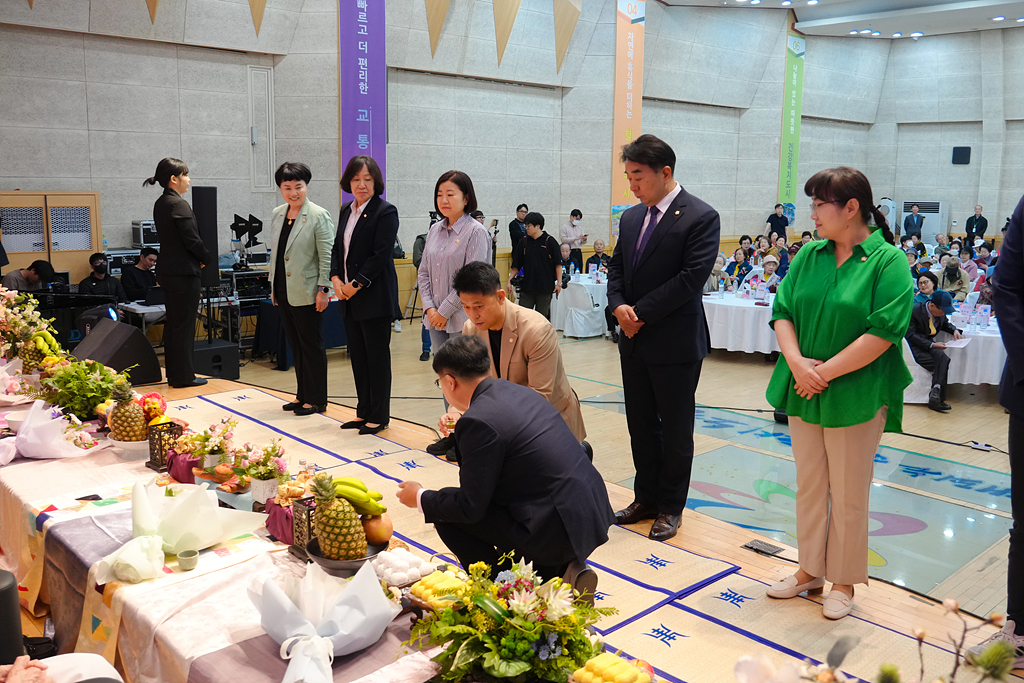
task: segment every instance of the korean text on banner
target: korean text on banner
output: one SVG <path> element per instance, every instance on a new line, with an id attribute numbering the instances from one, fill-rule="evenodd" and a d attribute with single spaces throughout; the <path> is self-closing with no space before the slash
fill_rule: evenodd
<path id="1" fill-rule="evenodd" d="M 356 155 L 373 156 L 386 179 L 387 96 L 385 0 L 339 0 L 339 49 L 340 151 L 340 171 Z M 343 194 L 343 202 L 353 198 L 346 190 Z"/>
<path id="2" fill-rule="evenodd" d="M 798 190 L 797 179 L 799 157 L 805 44 L 805 39 L 795 34 L 788 34 L 784 91 L 779 180 L 778 191 L 778 202 L 784 205 L 784 212 L 792 225 L 794 221 L 795 202 Z"/>
<path id="3" fill-rule="evenodd" d="M 611 226 L 611 236 L 613 243 L 617 240 L 619 220 L 624 211 L 637 203 L 630 189 L 620 157 L 622 147 L 633 140 L 641 134 L 644 46 L 645 0 L 618 0 L 616 24 L 615 77 L 614 91 L 612 163 Z"/>

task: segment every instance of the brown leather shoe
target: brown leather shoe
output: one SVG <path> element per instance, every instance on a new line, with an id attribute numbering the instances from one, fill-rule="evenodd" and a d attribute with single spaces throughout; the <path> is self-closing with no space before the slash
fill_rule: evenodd
<path id="1" fill-rule="evenodd" d="M 638 502 L 634 502 L 625 509 L 615 512 L 615 520 L 616 524 L 623 525 L 634 524 L 640 521 L 648 519 L 655 519 L 658 515 L 658 511 L 655 507 Z"/>
<path id="2" fill-rule="evenodd" d="M 659 512 L 649 533 L 650 540 L 663 541 L 668 540 L 676 535 L 681 519 L 681 515 L 671 515 Z"/>

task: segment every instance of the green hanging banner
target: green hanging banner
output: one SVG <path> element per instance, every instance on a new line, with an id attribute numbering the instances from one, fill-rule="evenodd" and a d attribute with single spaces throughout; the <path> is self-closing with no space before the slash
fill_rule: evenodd
<path id="1" fill-rule="evenodd" d="M 788 36 L 784 92 L 778 197 L 778 202 L 784 205 L 786 214 L 791 225 L 794 223 L 795 205 L 798 189 L 797 185 L 802 107 L 802 95 L 806 39 L 791 32 Z"/>

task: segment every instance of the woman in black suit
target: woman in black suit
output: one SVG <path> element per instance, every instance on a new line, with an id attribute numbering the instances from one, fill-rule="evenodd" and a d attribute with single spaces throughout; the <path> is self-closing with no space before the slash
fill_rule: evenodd
<path id="1" fill-rule="evenodd" d="M 201 268 L 206 264 L 214 264 L 214 259 L 201 239 L 191 207 L 181 196 L 189 189 L 190 181 L 188 168 L 183 161 L 173 158 L 165 158 L 159 162 L 155 174 L 143 182 L 144 186 L 158 183 L 165 189 L 154 205 L 154 221 L 162 253 L 157 265 L 157 279 L 166 296 L 166 317 L 164 325 L 165 365 L 168 384 L 174 388 L 205 385 L 208 380 L 195 377 L 193 361 L 196 320 L 201 288 Z"/>
<path id="2" fill-rule="evenodd" d="M 342 189 L 351 193 L 354 199 L 342 206 L 332 254 L 330 275 L 345 322 L 349 353 L 357 394 L 356 420 L 341 424 L 342 429 L 359 429 L 359 434 L 376 434 L 388 426 L 390 416 L 391 363 L 389 346 L 392 322 L 401 318 L 398 300 L 398 287 L 393 252 L 399 225 L 397 209 L 380 197 L 385 187 L 380 168 L 373 158 L 359 154 L 349 161 L 341 180 Z"/>

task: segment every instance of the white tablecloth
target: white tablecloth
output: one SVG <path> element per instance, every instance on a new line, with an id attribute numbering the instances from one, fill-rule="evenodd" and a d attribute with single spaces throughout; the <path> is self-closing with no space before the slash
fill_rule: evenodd
<path id="1" fill-rule="evenodd" d="M 1007 355 L 1000 336 L 998 324 L 993 318 L 988 328 L 974 332 L 964 332 L 964 336 L 971 338 L 971 342 L 964 348 L 947 349 L 946 352 L 950 359 L 948 382 L 952 384 L 982 384 L 999 385 Z"/>
<path id="2" fill-rule="evenodd" d="M 704 309 L 710 333 L 712 348 L 716 348 L 749 353 L 768 353 L 780 351 L 774 330 L 768 325 L 772 314 L 772 306 L 757 306 L 755 299 L 744 299 L 735 297 L 732 292 L 726 292 L 723 298 L 718 298 L 717 292 L 703 298 Z"/>
<path id="3" fill-rule="evenodd" d="M 604 310 L 607 305 L 607 281 L 597 284 L 590 276 L 578 275 L 573 278 L 573 282 L 580 284 L 585 287 L 593 299 L 595 306 L 592 315 L 599 317 L 601 322 L 601 329 L 606 329 Z M 567 308 L 558 297 L 553 297 L 551 307 L 551 321 L 556 330 L 564 330 L 567 313 Z"/>

